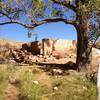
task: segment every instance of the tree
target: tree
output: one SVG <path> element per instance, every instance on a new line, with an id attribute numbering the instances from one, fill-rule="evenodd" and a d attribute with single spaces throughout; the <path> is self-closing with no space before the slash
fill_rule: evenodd
<path id="1" fill-rule="evenodd" d="M 96 26 L 95 28 L 91 22 L 92 20 L 93 21 L 95 19 L 93 15 L 92 17 L 94 11 L 95 11 L 97 15 L 98 10 L 99 12 L 98 7 L 99 9 L 98 4 L 100 5 L 100 2 L 99 4 L 98 0 L 96 1 L 90 0 L 86 1 L 88 0 L 85 0 L 81 2 L 80 1 L 77 12 L 77 17 L 78 25 L 76 27 L 78 34 L 78 38 L 77 53 L 77 61 L 76 63 L 80 71 L 81 70 L 88 69 L 91 65 L 90 66 L 91 62 L 91 52 L 92 48 L 98 37 L 95 33 L 97 32 L 95 32 L 96 30 Z M 93 45 L 90 46 L 90 40 L 93 40 L 94 41 Z M 98 28 L 100 27 L 100 23 L 97 24 L 99 24 Z M 91 37 L 90 34 L 93 34 Z M 89 28 L 92 27 L 91 29 Z M 99 32 L 100 34 L 100 31 L 98 31 Z M 93 38 L 95 37 L 96 39 Z M 89 20 L 91 19 L 91 21 Z M 89 33 L 88 31 L 89 29 Z M 100 15 L 99 16 L 100 18 Z M 96 21 L 95 22 L 96 24 Z"/>
<path id="2" fill-rule="evenodd" d="M 88 33 L 89 26 L 92 26 L 90 22 L 89 24 L 89 19 L 96 19 L 92 17 L 92 13 L 95 11 L 98 17 L 99 15 L 100 17 L 100 11 L 99 6 L 100 8 L 100 4 L 99 0 L 61 0 L 5 0 L 0 0 L 0 18 L 4 19 L 4 22 L 3 19 L 0 23 L 0 25 L 10 24 L 15 23 L 19 24 L 29 29 L 33 29 L 38 26 L 44 24 L 52 22 L 57 22 L 61 21 L 67 24 L 71 24 L 74 25 L 77 31 L 77 40 L 78 38 L 77 47 L 77 57 L 76 64 L 78 69 L 81 70 L 85 70 L 90 66 L 91 60 L 90 52 L 91 50 L 89 43 L 90 38 L 89 31 Z M 100 23 L 96 26 L 100 27 Z M 70 13 L 67 13 L 68 12 Z M 91 34 L 91 31 L 90 32 Z"/>

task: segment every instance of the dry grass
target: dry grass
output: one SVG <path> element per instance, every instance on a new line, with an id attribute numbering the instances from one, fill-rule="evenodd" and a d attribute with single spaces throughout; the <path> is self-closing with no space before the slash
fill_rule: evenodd
<path id="1" fill-rule="evenodd" d="M 22 44 L 22 42 L 13 41 L 4 39 L 0 39 L 0 46 L 11 47 L 20 48 Z"/>
<path id="2" fill-rule="evenodd" d="M 19 100 L 96 100 L 97 98 L 96 85 L 85 78 L 84 74 L 80 73 L 75 72 L 77 71 L 70 70 L 69 73 L 71 74 L 64 76 L 51 76 L 47 74 L 47 73 L 42 70 L 38 68 L 39 67 L 34 65 L 32 66 L 22 66 L 6 64 L 1 64 L 0 67 L 0 100 L 4 100 L 3 98 L 6 96 L 5 91 L 7 90 L 10 78 L 11 79 L 16 79 L 21 81 L 16 85 L 17 92 L 21 94 L 18 96 Z M 38 83 L 39 84 L 34 84 L 34 81 L 37 81 Z M 54 87 L 57 87 L 58 89 L 59 90 L 54 90 Z"/>

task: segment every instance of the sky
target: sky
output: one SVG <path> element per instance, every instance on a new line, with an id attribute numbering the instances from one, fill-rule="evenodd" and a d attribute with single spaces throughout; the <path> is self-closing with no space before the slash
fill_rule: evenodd
<path id="1" fill-rule="evenodd" d="M 55 22 L 57 23 L 52 23 L 44 24 L 35 28 L 33 31 L 32 29 L 32 33 L 34 34 L 38 34 L 38 40 L 40 40 L 44 38 L 57 39 L 75 40 L 77 40 L 77 33 L 75 28 L 74 27 L 74 26 L 67 24 L 66 24 L 62 22 Z M 28 38 L 28 34 L 27 36 L 29 30 L 28 30 L 22 26 L 17 24 L 10 24 L 8 25 L 0 26 L 0 39 L 5 39 L 18 41 L 25 42 L 30 42 L 35 40 L 35 36 L 33 35 L 32 36 L 31 38 Z M 64 12 L 66 12 L 63 17 L 66 19 L 67 19 L 71 18 L 72 14 L 74 16 L 75 13 L 71 10 L 65 9 L 66 8 L 62 9 L 62 7 L 61 6 L 55 5 L 53 6 L 59 8 L 60 6 L 60 10 L 65 10 Z M 48 8 L 45 13 L 48 14 L 52 15 L 50 13 L 50 9 Z M 22 20 L 26 19 L 23 17 L 25 16 L 21 17 L 21 21 Z M 5 19 L 1 19 L 2 21 L 4 20 L 5 22 Z"/>
<path id="2" fill-rule="evenodd" d="M 39 34 L 38 35 L 38 40 L 40 40 L 44 38 L 56 39 L 60 39 L 73 40 L 77 40 L 77 33 L 75 28 L 74 27 L 74 26 L 67 24 L 66 24 L 62 22 L 57 22 L 59 23 L 51 23 L 42 25 L 37 27 L 33 30 L 32 31 L 33 34 Z M 0 39 L 15 40 L 15 41 L 26 42 L 30 42 L 35 40 L 35 36 L 33 35 L 32 36 L 31 38 L 28 38 L 27 34 L 29 30 L 28 30 L 20 25 L 16 24 L 12 24 L 8 25 L 0 26 Z"/>

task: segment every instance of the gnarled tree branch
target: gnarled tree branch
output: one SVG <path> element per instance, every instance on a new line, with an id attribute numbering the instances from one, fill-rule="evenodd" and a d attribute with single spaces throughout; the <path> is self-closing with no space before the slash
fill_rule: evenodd
<path id="1" fill-rule="evenodd" d="M 10 20 L 12 21 L 8 21 L 6 22 L 0 23 L 0 25 L 13 24 L 18 24 L 26 28 L 33 28 L 35 27 L 31 24 L 26 24 L 22 22 L 15 20 Z"/>
<path id="2" fill-rule="evenodd" d="M 36 23 L 36 25 L 46 24 L 47 23 L 56 22 L 60 22 L 61 21 L 67 24 L 73 24 L 73 25 L 77 22 L 75 21 L 70 21 L 66 19 L 62 18 L 53 18 L 49 19 L 45 19 L 41 21 Z"/>
<path id="3" fill-rule="evenodd" d="M 0 14 L 1 14 L 6 17 L 10 20 L 11 20 L 11 17 L 7 14 L 1 11 L 0 10 Z"/>
<path id="4" fill-rule="evenodd" d="M 0 25 L 11 24 L 16 23 L 14 24 L 18 24 L 25 27 L 26 28 L 30 28 L 30 29 L 34 28 L 43 24 L 55 22 L 60 22 L 61 21 L 67 24 L 70 24 L 75 25 L 76 23 L 76 21 L 69 21 L 65 19 L 61 18 L 53 18 L 51 19 L 45 19 L 41 21 L 31 24 L 27 24 L 20 21 L 14 20 L 11 19 L 10 21 L 2 23 L 0 23 Z"/>

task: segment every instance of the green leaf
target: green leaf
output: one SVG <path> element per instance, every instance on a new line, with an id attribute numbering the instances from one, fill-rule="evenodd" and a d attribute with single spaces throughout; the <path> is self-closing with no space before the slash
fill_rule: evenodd
<path id="1" fill-rule="evenodd" d="M 11 14 L 12 10 L 11 6 L 8 4 L 6 6 L 7 13 L 10 14 Z"/>
<path id="2" fill-rule="evenodd" d="M 13 17 L 14 19 L 19 18 L 19 12 L 16 12 Z"/>

